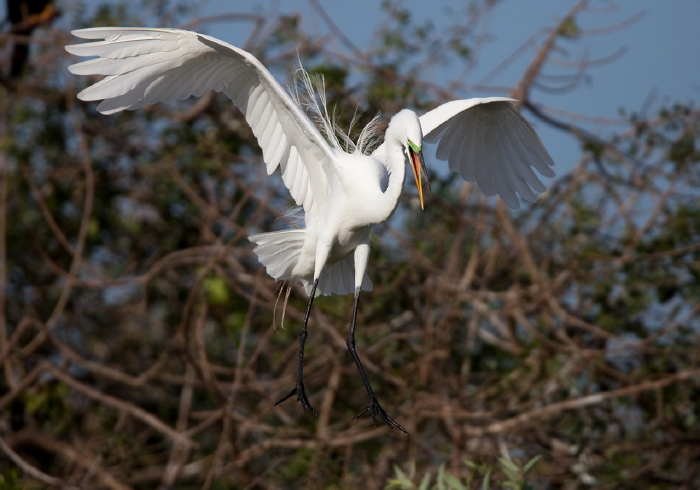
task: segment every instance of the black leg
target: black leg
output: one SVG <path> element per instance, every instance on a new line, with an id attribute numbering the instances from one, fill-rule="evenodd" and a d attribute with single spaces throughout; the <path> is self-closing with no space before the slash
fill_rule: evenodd
<path id="1" fill-rule="evenodd" d="M 354 336 L 359 299 L 359 290 L 355 294 L 350 329 L 346 341 L 348 349 L 358 369 L 369 398 L 369 402 L 366 408 L 353 417 L 354 421 L 369 411 L 375 426 L 377 425 L 376 415 L 378 414 L 390 428 L 396 428 L 408 434 L 406 430 L 387 414 L 385 410 L 380 405 L 371 387 L 355 348 L 355 340 Z"/>
<path id="2" fill-rule="evenodd" d="M 297 396 L 297 401 L 300 402 L 305 413 L 312 413 L 317 416 L 316 410 L 311 405 L 306 395 L 303 380 L 303 371 L 304 349 L 307 336 L 307 326 L 313 301 L 319 281 L 318 278 L 314 283 L 311 293 L 302 328 L 299 335 L 299 359 L 297 383 L 290 393 L 276 402 L 275 406 L 281 403 L 296 394 Z"/>

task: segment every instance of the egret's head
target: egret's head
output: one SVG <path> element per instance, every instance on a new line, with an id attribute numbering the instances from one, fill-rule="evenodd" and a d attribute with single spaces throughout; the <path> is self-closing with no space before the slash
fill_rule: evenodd
<path id="1" fill-rule="evenodd" d="M 391 120 L 386 134 L 387 138 L 392 138 L 404 148 L 409 163 L 412 168 L 418 191 L 421 209 L 424 209 L 423 191 L 421 174 L 424 176 L 429 190 L 430 186 L 422 152 L 423 140 L 422 130 L 418 116 L 412 110 L 404 109 L 395 115 Z"/>

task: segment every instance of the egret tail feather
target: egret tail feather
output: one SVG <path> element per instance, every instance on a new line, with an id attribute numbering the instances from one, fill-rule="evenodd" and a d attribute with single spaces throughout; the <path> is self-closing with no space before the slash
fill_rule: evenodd
<path id="1" fill-rule="evenodd" d="M 313 276 L 304 277 L 295 275 L 294 267 L 298 264 L 307 233 L 305 229 L 295 229 L 252 235 L 248 239 L 257 245 L 253 250 L 259 260 L 266 268 L 269 275 L 279 281 L 291 282 L 295 280 L 301 282 L 305 289 L 307 294 L 311 293 L 313 282 Z M 355 277 L 354 260 L 351 254 L 343 259 L 327 267 L 322 271 L 316 295 L 349 294 L 355 292 Z M 372 291 L 373 285 L 366 273 L 363 278 L 361 289 L 367 291 Z"/>

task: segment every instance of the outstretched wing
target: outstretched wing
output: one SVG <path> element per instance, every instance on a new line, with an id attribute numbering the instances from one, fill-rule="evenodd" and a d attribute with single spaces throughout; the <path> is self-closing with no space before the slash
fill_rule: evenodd
<path id="1" fill-rule="evenodd" d="M 534 202 L 538 194 L 544 191 L 545 187 L 535 173 L 533 167 L 546 177 L 554 177 L 555 173 L 551 168 L 554 163 L 534 130 L 513 105 L 514 99 L 498 97 L 450 101 L 419 117 L 425 142 L 438 144 L 436 155 L 438 159 L 447 160 L 450 169 L 460 174 L 466 181 L 475 182 L 486 195 L 499 195 L 510 208 L 517 209 L 520 205 L 516 193 L 527 201 Z"/>
<path id="2" fill-rule="evenodd" d="M 295 200 L 306 212 L 314 214 L 325 201 L 329 192 L 329 177 L 332 170 L 332 152 L 320 133 L 289 95 L 255 57 L 245 51 L 208 36 L 175 29 L 109 28 L 83 29 L 72 32 L 79 38 L 102 41 L 66 46 L 66 51 L 79 56 L 96 56 L 97 58 L 72 65 L 68 70 L 77 75 L 107 75 L 104 79 L 80 92 L 79 99 L 89 101 L 102 100 L 97 109 L 102 113 L 109 114 L 127 109 L 132 110 L 152 103 L 186 99 L 191 96 L 200 96 L 208 90 L 223 92 L 240 108 L 260 144 L 269 175 L 279 166 L 283 180 Z"/>

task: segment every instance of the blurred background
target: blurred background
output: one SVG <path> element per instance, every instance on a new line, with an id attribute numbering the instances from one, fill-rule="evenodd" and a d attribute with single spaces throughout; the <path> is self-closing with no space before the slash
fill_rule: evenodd
<path id="1" fill-rule="evenodd" d="M 593 0 L 356 1 L 346 5 L 318 1 L 177 1 L 110 2 L 8 0 L 0 11 L 4 19 L 0 38 L 0 488 L 220 489 L 339 488 L 457 488 L 700 488 L 700 136 L 698 31 L 700 3 Z M 103 117 L 75 95 L 93 81 L 70 75 L 66 67 L 76 61 L 62 47 L 78 42 L 71 29 L 111 25 L 180 27 L 206 33 L 252 52 L 286 85 L 298 64 L 325 77 L 329 103 L 346 126 L 360 106 L 362 124 L 379 112 L 388 117 L 405 106 L 420 113 L 448 100 L 478 96 L 512 96 L 553 155 L 557 176 L 537 202 L 513 211 L 453 175 L 427 150 L 432 188 L 422 212 L 409 185 L 393 219 L 374 230 L 369 268 L 375 291 L 363 294 L 358 318 L 357 347 L 382 405 L 411 435 L 351 417 L 366 405 L 366 394 L 344 344 L 353 298 L 323 297 L 314 302 L 306 348 L 305 387 L 320 416 L 306 415 L 294 400 L 273 406 L 295 382 L 299 330 L 308 298 L 295 284 L 284 315 L 280 289 L 254 258 L 248 234 L 282 228 L 291 200 L 279 176 L 267 177 L 257 143 L 239 111 L 220 94 Z"/>

